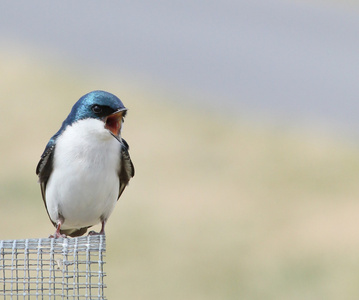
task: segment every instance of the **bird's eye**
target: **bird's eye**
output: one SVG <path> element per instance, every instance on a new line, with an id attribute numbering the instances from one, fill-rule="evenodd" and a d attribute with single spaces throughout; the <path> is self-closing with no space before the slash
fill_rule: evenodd
<path id="1" fill-rule="evenodd" d="M 98 105 L 95 105 L 92 107 L 92 111 L 97 114 L 102 112 L 102 108 Z"/>

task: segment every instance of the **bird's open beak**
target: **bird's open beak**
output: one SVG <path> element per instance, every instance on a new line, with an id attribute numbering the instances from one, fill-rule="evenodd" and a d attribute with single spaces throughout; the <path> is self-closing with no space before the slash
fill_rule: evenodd
<path id="1" fill-rule="evenodd" d="M 105 128 L 111 131 L 115 136 L 119 136 L 119 134 L 121 130 L 122 120 L 127 111 L 127 108 L 123 108 L 119 110 L 110 115 L 105 118 Z"/>

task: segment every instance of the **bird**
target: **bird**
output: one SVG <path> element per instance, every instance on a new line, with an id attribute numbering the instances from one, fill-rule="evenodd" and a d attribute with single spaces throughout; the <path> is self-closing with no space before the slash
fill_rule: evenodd
<path id="1" fill-rule="evenodd" d="M 86 233 L 88 228 L 97 224 L 102 223 L 100 232 L 89 231 L 89 235 L 105 234 L 105 225 L 117 202 L 130 180 L 135 175 L 135 170 L 129 154 L 129 145 L 121 136 L 124 119 L 127 113 L 127 109 L 119 98 L 113 94 L 100 90 L 95 90 L 84 95 L 74 104 L 69 114 L 58 131 L 51 137 L 37 165 L 36 170 L 39 180 L 42 198 L 48 215 L 52 223 L 56 228 L 55 233 L 49 238 L 73 237 L 80 236 Z"/>

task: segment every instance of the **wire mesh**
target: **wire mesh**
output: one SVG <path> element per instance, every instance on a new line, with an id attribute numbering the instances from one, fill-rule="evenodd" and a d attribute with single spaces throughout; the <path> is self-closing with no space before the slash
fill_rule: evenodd
<path id="1" fill-rule="evenodd" d="M 94 235 L 85 237 L 52 239 L 54 238 L 16 240 L 0 241 L 0 300 L 2 295 L 4 300 L 17 299 L 31 300 L 40 299 L 105 299 L 104 292 L 105 287 L 104 280 L 105 273 L 103 269 L 106 246 L 105 235 Z"/>

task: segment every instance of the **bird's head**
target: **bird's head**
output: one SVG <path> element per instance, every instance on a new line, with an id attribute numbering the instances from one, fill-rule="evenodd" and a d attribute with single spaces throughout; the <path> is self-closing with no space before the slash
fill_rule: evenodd
<path id="1" fill-rule="evenodd" d="M 83 96 L 76 102 L 71 111 L 67 119 L 68 124 L 84 119 L 91 118 L 98 119 L 104 122 L 104 127 L 110 131 L 111 131 L 113 135 L 118 136 L 120 135 L 123 119 L 126 115 L 127 109 L 123 104 L 119 98 L 112 94 L 107 92 L 97 90 L 99 91 L 93 91 Z"/>

